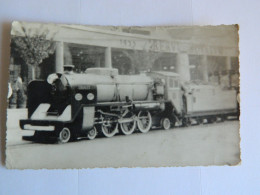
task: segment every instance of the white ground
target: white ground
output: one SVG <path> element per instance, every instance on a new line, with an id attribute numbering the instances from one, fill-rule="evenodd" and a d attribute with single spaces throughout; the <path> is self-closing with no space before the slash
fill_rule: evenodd
<path id="1" fill-rule="evenodd" d="M 234 165 L 240 163 L 240 149 L 239 144 L 240 140 L 239 133 L 239 121 L 229 121 L 207 125 L 194 126 L 187 128 L 177 128 L 169 130 L 153 130 L 146 134 L 136 133 L 129 136 L 116 136 L 112 138 L 99 138 L 91 141 L 85 140 L 58 145 L 59 144 L 39 144 L 21 140 L 22 135 L 28 135 L 34 133 L 29 131 L 21 131 L 18 126 L 19 118 L 26 118 L 26 110 L 8 110 L 7 133 L 7 168 L 26 168 L 82 168 L 105 167 L 147 167 L 170 166 L 210 165 Z"/>

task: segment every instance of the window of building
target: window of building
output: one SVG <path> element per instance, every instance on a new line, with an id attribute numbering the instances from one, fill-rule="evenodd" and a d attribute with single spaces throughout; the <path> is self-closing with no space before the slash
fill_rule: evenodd
<path id="1" fill-rule="evenodd" d="M 169 80 L 169 87 L 172 88 L 174 87 L 174 81 L 171 77 Z"/>

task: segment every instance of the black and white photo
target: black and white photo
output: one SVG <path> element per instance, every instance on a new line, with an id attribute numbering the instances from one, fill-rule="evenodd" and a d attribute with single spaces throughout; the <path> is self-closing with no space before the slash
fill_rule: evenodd
<path id="1" fill-rule="evenodd" d="M 7 168 L 28 169 L 38 169 L 116 167 L 157 167 L 182 166 L 236 165 L 240 163 L 240 146 L 239 121 L 240 111 L 238 25 L 202 26 L 151 26 L 147 27 L 131 26 L 90 26 L 58 24 L 30 23 L 17 21 L 12 23 L 11 40 L 11 50 L 7 119 L 6 164 Z"/>

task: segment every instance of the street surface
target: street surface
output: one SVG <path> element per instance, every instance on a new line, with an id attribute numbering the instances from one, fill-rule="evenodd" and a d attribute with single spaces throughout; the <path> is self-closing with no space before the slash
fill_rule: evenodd
<path id="1" fill-rule="evenodd" d="M 7 130 L 7 162 L 6 164 L 8 168 L 31 168 L 35 169 L 40 168 L 83 168 L 106 167 L 155 167 L 166 166 L 223 165 L 234 165 L 240 163 L 240 152 L 239 121 L 228 121 L 211 124 L 197 125 L 189 127 L 179 127 L 168 130 L 152 130 L 146 134 L 136 133 L 128 136 L 118 135 L 111 138 L 98 138 L 94 140 L 88 140 L 84 139 L 64 144 L 47 144 L 35 143 L 28 141 L 24 141 L 21 139 L 23 135 L 32 135 L 34 131 L 21 131 L 18 125 L 19 118 L 26 118 L 26 109 L 21 110 L 8 110 Z"/>

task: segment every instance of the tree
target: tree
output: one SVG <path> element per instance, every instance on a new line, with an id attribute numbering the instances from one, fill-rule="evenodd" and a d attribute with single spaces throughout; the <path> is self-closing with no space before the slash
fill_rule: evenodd
<path id="1" fill-rule="evenodd" d="M 55 49 L 55 43 L 52 38 L 54 35 L 51 36 L 51 38 L 47 39 L 47 35 L 50 35 L 49 30 L 42 30 L 40 33 L 39 31 L 41 28 L 33 32 L 31 29 L 27 30 L 22 25 L 21 30 L 21 32 L 16 32 L 17 36 L 13 36 L 12 39 L 15 45 L 15 49 L 20 55 L 20 56 L 28 66 L 31 66 L 32 72 L 32 79 L 35 79 L 35 71 L 37 67 L 41 64 L 44 59 L 49 57 L 49 55 L 54 53 Z"/>
<path id="2" fill-rule="evenodd" d="M 129 58 L 130 58 L 132 64 L 135 69 L 136 74 L 137 73 L 141 71 L 146 71 L 152 68 L 153 65 L 156 60 L 162 56 L 162 53 L 146 51 L 139 51 L 135 50 L 131 51 L 125 50 L 122 52 Z"/>

